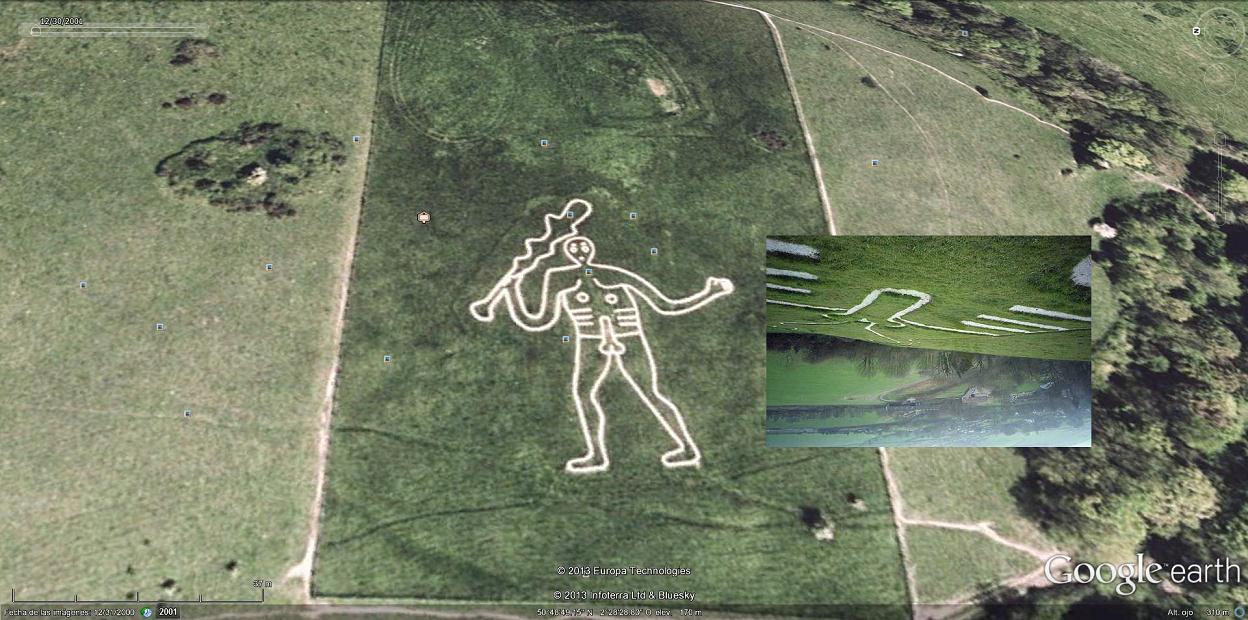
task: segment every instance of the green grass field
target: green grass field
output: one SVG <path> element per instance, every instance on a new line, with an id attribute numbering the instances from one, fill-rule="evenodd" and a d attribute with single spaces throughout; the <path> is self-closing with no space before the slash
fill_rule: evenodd
<path id="1" fill-rule="evenodd" d="M 1006 2 L 993 0 L 987 3 L 996 10 L 1053 33 L 1088 50 L 1095 55 L 1120 66 L 1130 74 L 1150 84 L 1180 104 L 1185 117 L 1215 123 L 1241 138 L 1248 134 L 1248 115 L 1243 114 L 1242 102 L 1248 94 L 1248 50 L 1243 47 L 1248 8 L 1243 2 L 1196 1 L 1186 2 Z M 1227 10 L 1227 20 L 1217 20 L 1215 9 Z M 1192 28 L 1199 25 L 1202 29 L 1200 37 L 1193 35 Z"/>
<path id="2" fill-rule="evenodd" d="M 365 157 L 360 145 L 339 174 L 311 179 L 294 218 L 274 220 L 257 213 L 234 213 L 173 195 L 154 171 L 158 162 L 188 143 L 249 122 L 273 122 L 332 134 L 350 144 L 350 135 L 368 133 L 382 15 L 378 5 L 365 3 L 2 3 L 0 8 L 0 166 L 6 173 L 0 184 L 0 333 L 4 334 L 0 357 L 0 486 L 0 582 L 23 598 L 121 598 L 137 589 L 147 597 L 251 598 L 250 578 L 278 579 L 302 555 L 311 503 L 318 413 L 332 359 L 331 340 L 343 255 L 359 203 Z M 186 66 L 170 66 L 176 38 L 19 38 L 17 25 L 44 15 L 76 15 L 88 22 L 204 22 L 220 55 Z M 229 102 L 186 109 L 160 106 L 178 96 L 223 92 Z M 168 578 L 177 584 L 166 592 L 158 585 Z M 269 599 L 282 600 L 291 593 L 279 589 Z"/>
<path id="3" fill-rule="evenodd" d="M 1036 569 L 1041 563 L 1026 553 L 995 544 L 977 533 L 929 527 L 910 527 L 907 535 L 911 557 L 916 565 L 915 573 L 918 597 L 920 604 L 938 604 L 962 599 L 988 589 L 1000 582 Z M 950 575 L 957 575 L 958 579 L 950 579 Z"/>
<path id="4" fill-rule="evenodd" d="M 1026 95 L 1018 96 L 975 67 L 862 17 L 856 10 L 831 2 L 752 2 L 754 6 L 801 23 L 777 21 L 820 158 L 841 234 L 1087 234 L 1087 221 L 1112 197 L 1135 195 L 1144 188 L 1118 172 L 1085 169 L 1063 176 L 1062 169 L 1076 169 L 1066 135 L 1017 111 L 988 102 L 973 91 L 917 63 L 812 28 L 839 33 L 923 61 L 968 84 L 986 88 L 990 95 L 1046 117 Z"/>
<path id="5" fill-rule="evenodd" d="M 883 374 L 867 377 L 861 376 L 856 362 L 846 359 L 832 359 L 817 363 L 805 362 L 779 352 L 769 351 L 767 355 L 767 402 L 769 406 L 847 404 L 880 404 L 879 395 L 924 381 L 925 376 L 917 372 L 909 372 L 904 376 L 896 377 Z"/>
<path id="6" fill-rule="evenodd" d="M 1053 545 L 1038 528 L 1022 514 L 1012 498 L 1011 486 L 1025 474 L 1025 459 L 1008 448 L 967 449 L 963 448 L 931 449 L 889 449 L 893 471 L 906 502 L 908 516 L 974 523 L 989 521 L 1002 536 L 1043 548 Z"/>
<path id="7" fill-rule="evenodd" d="M 879 464 L 866 453 L 836 452 L 802 456 L 765 449 L 762 440 L 763 381 L 761 248 L 755 241 L 781 221 L 791 230 L 821 231 L 820 211 L 777 60 L 758 16 L 698 4 L 490 5 L 397 3 L 390 7 L 375 149 L 370 170 L 343 355 L 314 592 L 326 596 L 549 602 L 551 589 L 674 587 L 696 591 L 703 605 L 904 601 L 901 568 Z M 693 315 L 643 317 L 671 399 L 681 406 L 705 457 L 702 470 L 664 470 L 657 459 L 670 441 L 621 380 L 609 381 L 604 391 L 611 470 L 581 477 L 562 472 L 564 461 L 582 453 L 569 391 L 573 345 L 560 342 L 567 326 L 541 333 L 525 333 L 505 319 L 483 324 L 468 315 L 469 302 L 485 294 L 527 237 L 540 233 L 542 216 L 577 195 L 596 204 L 585 229 L 598 245 L 598 261 L 632 269 L 675 296 L 697 290 L 708 276 L 730 277 L 738 291 Z M 688 567 L 688 578 L 603 580 L 557 575 L 556 567 L 578 564 Z M 817 507 L 840 528 L 834 546 L 818 540 L 798 516 L 802 506 Z M 645 79 L 663 79 L 675 95 L 676 113 L 646 86 Z M 466 106 L 431 85 L 468 85 L 473 104 Z M 790 146 L 773 151 L 755 136 L 760 131 L 785 136 Z M 864 497 L 873 510 L 857 512 L 844 499 L 848 492 Z M 433 213 L 428 227 L 414 222 L 421 209 Z"/>
<path id="8" fill-rule="evenodd" d="M 1008 539 L 1042 549 L 1051 549 L 1055 544 L 1031 521 L 1023 516 L 1011 496 L 1011 486 L 1024 475 L 1025 460 L 1011 449 L 889 449 L 892 470 L 907 504 L 908 517 L 968 523 L 989 522 L 997 532 Z M 920 602 L 927 604 L 939 603 L 967 595 L 1009 578 L 1038 568 L 1041 564 L 1030 555 L 996 543 L 976 533 L 912 526 L 907 532 L 911 555 L 917 566 L 916 573 Z M 948 574 L 961 574 L 963 579 L 949 580 Z"/>
<path id="9" fill-rule="evenodd" d="M 789 280 L 783 284 L 810 289 L 811 295 L 768 289 L 768 299 L 835 308 L 852 308 L 876 288 L 915 290 L 932 295 L 933 301 L 902 318 L 940 327 L 977 331 L 985 330 L 961 325 L 960 320 L 985 321 L 975 318 L 981 313 L 1069 328 L 1073 331 L 988 336 L 947 332 L 911 326 L 890 329 L 885 319 L 916 302 L 914 297 L 887 294 L 851 316 L 824 315 L 825 311 L 771 304 L 767 308 L 768 330 L 814 333 L 866 340 L 882 344 L 1033 358 L 1089 360 L 1090 341 L 1087 323 L 1012 313 L 1008 309 L 1016 304 L 1088 316 L 1090 311 L 1087 291 L 1069 283 L 1070 270 L 1090 251 L 1087 237 L 784 237 L 788 241 L 810 245 L 822 251 L 818 262 L 775 254 L 767 256 L 767 266 L 815 274 L 819 281 Z M 866 330 L 862 318 L 876 323 L 874 330 L 897 342 L 892 342 Z M 834 325 L 804 323 L 844 322 Z"/>

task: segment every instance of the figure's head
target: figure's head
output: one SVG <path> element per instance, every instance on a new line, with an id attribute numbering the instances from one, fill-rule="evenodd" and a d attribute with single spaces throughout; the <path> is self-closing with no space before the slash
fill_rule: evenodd
<path id="1" fill-rule="evenodd" d="M 578 236 L 569 239 L 563 243 L 563 251 L 566 257 L 575 264 L 588 264 L 594 257 L 595 249 L 592 241 L 586 237 Z"/>

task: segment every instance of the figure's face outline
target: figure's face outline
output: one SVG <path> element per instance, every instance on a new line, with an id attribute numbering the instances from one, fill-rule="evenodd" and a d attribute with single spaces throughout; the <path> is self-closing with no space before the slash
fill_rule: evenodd
<path id="1" fill-rule="evenodd" d="M 595 248 L 593 242 L 586 237 L 578 236 L 565 241 L 562 248 L 565 256 L 573 263 L 583 265 L 590 263 L 593 259 L 595 254 Z"/>

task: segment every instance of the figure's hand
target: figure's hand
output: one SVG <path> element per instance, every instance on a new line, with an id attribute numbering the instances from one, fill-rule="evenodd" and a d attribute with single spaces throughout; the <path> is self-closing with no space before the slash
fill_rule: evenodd
<path id="1" fill-rule="evenodd" d="M 478 320 L 484 322 L 488 322 L 491 318 L 488 310 L 489 306 L 484 300 L 479 300 L 471 304 L 469 309 L 472 316 Z"/>
<path id="2" fill-rule="evenodd" d="M 484 322 L 491 322 L 494 318 L 494 306 L 509 294 L 506 287 L 510 286 L 514 278 L 511 274 L 507 274 L 496 286 L 489 296 L 478 300 L 470 304 L 469 310 L 472 316 L 478 320 Z"/>
<path id="3" fill-rule="evenodd" d="M 484 322 L 491 322 L 494 318 L 494 306 L 506 292 L 500 294 L 496 294 L 486 299 L 482 299 L 472 303 L 469 308 L 471 315 L 478 320 Z"/>
<path id="4" fill-rule="evenodd" d="M 734 285 L 729 279 L 725 278 L 712 277 L 708 279 L 707 285 L 709 292 L 713 295 L 724 295 L 732 293 L 735 289 Z"/>

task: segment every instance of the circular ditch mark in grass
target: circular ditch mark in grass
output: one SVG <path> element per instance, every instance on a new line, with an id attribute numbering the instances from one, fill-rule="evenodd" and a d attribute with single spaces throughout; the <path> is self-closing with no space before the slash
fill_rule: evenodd
<path id="1" fill-rule="evenodd" d="M 496 8 L 488 4 L 475 2 L 438 2 L 400 5 L 400 10 L 410 12 L 399 18 L 386 44 L 388 86 L 403 118 L 433 139 L 449 143 L 468 142 L 494 135 L 507 119 L 515 89 L 509 59 L 523 60 L 529 56 L 499 22 Z"/>
<path id="2" fill-rule="evenodd" d="M 1201 15 L 1194 26 L 1200 28 L 1200 35 L 1194 37 L 1198 46 L 1203 53 L 1214 58 L 1228 58 L 1236 54 L 1243 45 L 1246 33 L 1244 17 L 1237 12 L 1227 8 L 1217 7 L 1208 10 Z"/>
<path id="3" fill-rule="evenodd" d="M 586 111 L 594 122 L 628 126 L 676 119 L 677 125 L 687 122 L 702 111 L 702 106 L 691 88 L 674 69 L 670 60 L 642 34 L 605 31 L 596 26 L 588 26 L 577 32 L 567 32 L 556 40 L 552 51 L 560 56 L 554 76 L 561 90 L 567 92 L 576 109 Z"/>
<path id="4" fill-rule="evenodd" d="M 1201 85 L 1207 95 L 1217 98 L 1226 98 L 1236 95 L 1240 95 L 1239 86 L 1235 79 L 1234 73 L 1224 64 L 1218 62 L 1200 66 L 1201 72 Z"/>

